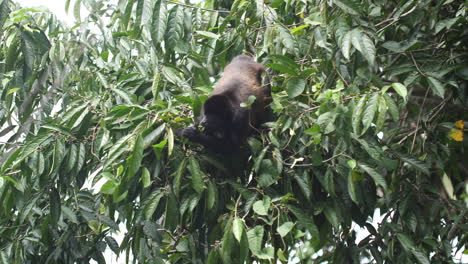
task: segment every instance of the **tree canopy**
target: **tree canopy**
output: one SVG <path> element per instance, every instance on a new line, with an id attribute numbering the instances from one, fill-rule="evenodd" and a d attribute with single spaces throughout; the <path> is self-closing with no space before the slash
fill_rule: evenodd
<path id="1" fill-rule="evenodd" d="M 41 9 L 23 8 L 11 0 L 0 0 L 0 263 L 105 263 L 105 252 L 110 250 L 126 263 L 458 263 L 467 255 L 468 227 L 468 141 L 465 137 L 468 117 L 468 2 L 459 0 L 388 1 L 384 0 L 208 0 L 199 2 L 159 0 L 66 0 L 63 7 L 77 20 L 75 25 L 66 25 L 50 13 Z M 238 54 L 249 54 L 266 66 L 271 80 L 273 101 L 271 107 L 274 118 L 247 141 L 241 156 L 225 157 L 211 153 L 174 135 L 174 131 L 193 122 L 227 63 Z M 357 226 L 366 234 L 358 239 Z"/>

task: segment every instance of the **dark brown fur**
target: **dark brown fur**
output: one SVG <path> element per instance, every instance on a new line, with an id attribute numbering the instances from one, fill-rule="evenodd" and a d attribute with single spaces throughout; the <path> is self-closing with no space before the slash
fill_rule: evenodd
<path id="1" fill-rule="evenodd" d="M 269 80 L 266 75 L 264 65 L 254 62 L 252 58 L 244 55 L 241 55 L 234 58 L 226 67 L 222 76 L 215 86 L 214 91 L 206 101 L 201 112 L 199 120 L 192 126 L 177 131 L 177 134 L 185 137 L 194 142 L 199 143 L 216 152 L 225 153 L 233 153 L 237 151 L 246 138 L 266 120 L 267 108 L 271 100 Z M 255 96 L 255 100 L 251 107 L 241 107 L 240 103 L 248 103 L 249 96 Z M 262 80 L 263 72 L 266 77 Z M 203 129 L 199 130 L 200 125 Z"/>

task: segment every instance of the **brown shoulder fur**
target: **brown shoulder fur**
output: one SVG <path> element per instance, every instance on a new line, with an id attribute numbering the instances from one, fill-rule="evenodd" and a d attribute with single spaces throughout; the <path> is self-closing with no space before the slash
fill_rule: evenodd
<path id="1" fill-rule="evenodd" d="M 232 107 L 240 107 L 240 103 L 247 103 L 250 95 L 254 95 L 256 99 L 250 110 L 250 125 L 257 128 L 265 118 L 266 107 L 271 103 L 271 99 L 269 83 L 262 84 L 262 74 L 265 73 L 265 69 L 263 65 L 254 61 L 251 57 L 245 55 L 241 55 L 236 57 L 225 67 L 223 75 L 216 84 L 212 95 L 226 95 L 231 101 Z"/>

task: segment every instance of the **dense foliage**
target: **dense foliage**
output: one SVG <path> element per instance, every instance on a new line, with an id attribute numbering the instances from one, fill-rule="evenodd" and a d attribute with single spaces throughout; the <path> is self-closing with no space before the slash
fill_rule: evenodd
<path id="1" fill-rule="evenodd" d="M 10 0 L 0 1 L 0 263 L 85 263 L 93 260 L 105 264 L 104 252 L 114 251 L 122 261 L 144 263 L 396 263 L 459 263 L 468 240 L 467 210 L 468 140 L 464 139 L 464 120 L 468 120 L 468 3 L 460 0 L 398 0 L 268 0 L 208 0 L 198 4 L 165 0 L 131 0 L 107 1 L 87 0 L 65 1 L 65 9 L 74 14 L 77 24 L 69 29 L 49 13 L 38 9 L 22 9 Z M 225 65 L 235 56 L 243 53 L 252 54 L 269 69 L 273 90 L 272 119 L 259 134 L 249 138 L 242 156 L 226 158 L 209 153 L 200 147 L 174 137 L 174 130 L 192 123 Z M 90 11 L 89 17 L 82 13 L 83 7 Z"/>

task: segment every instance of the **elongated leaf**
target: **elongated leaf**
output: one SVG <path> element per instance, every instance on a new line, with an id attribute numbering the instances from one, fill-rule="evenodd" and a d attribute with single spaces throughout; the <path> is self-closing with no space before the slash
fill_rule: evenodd
<path id="1" fill-rule="evenodd" d="M 76 144 L 72 144 L 70 148 L 69 148 L 67 166 L 67 172 L 69 172 L 73 169 L 74 169 L 76 162 L 78 154 L 79 149 L 77 148 Z"/>
<path id="2" fill-rule="evenodd" d="M 105 239 L 106 242 L 110 249 L 117 255 L 119 254 L 119 247 L 118 243 L 114 238 L 110 236 L 106 236 Z"/>
<path id="3" fill-rule="evenodd" d="M 411 252 L 415 257 L 420 264 L 430 264 L 430 261 L 428 257 L 422 252 L 418 249 L 415 249 L 411 250 Z"/>
<path id="4" fill-rule="evenodd" d="M 172 153 L 174 146 L 174 136 L 173 132 L 171 128 L 169 128 L 167 133 L 168 147 L 168 155 L 169 157 L 173 154 Z"/>
<path id="5" fill-rule="evenodd" d="M 231 220 L 230 218 L 225 227 L 224 232 L 222 239 L 222 243 L 221 250 L 223 262 L 224 263 L 230 264 L 230 263 L 234 264 L 233 259 L 233 251 L 235 243 L 234 237 L 232 233 L 232 218 Z"/>
<path id="6" fill-rule="evenodd" d="M 198 161 L 194 158 L 193 157 L 189 158 L 189 169 L 192 177 L 192 186 L 195 191 L 199 194 L 201 194 L 206 187 L 204 183 L 202 170 L 201 172 Z"/>
<path id="7" fill-rule="evenodd" d="M 429 82 L 431 88 L 434 93 L 435 94 L 440 97 L 443 98 L 444 98 L 445 89 L 443 83 L 441 82 L 437 79 L 433 77 L 429 76 L 427 78 Z"/>
<path id="8" fill-rule="evenodd" d="M 285 65 L 274 63 L 269 63 L 271 64 L 267 64 L 266 67 L 269 68 L 273 69 L 282 73 L 284 73 L 288 74 L 292 76 L 296 76 L 298 73 L 293 69 Z"/>
<path id="9" fill-rule="evenodd" d="M 86 156 L 86 149 L 85 144 L 81 142 L 79 146 L 78 155 L 75 169 L 76 169 L 77 172 L 81 171 L 85 162 Z"/>
<path id="10" fill-rule="evenodd" d="M 393 83 L 392 86 L 399 95 L 406 101 L 407 99 L 407 89 L 403 84 L 399 83 Z"/>
<path id="11" fill-rule="evenodd" d="M 334 3 L 344 11 L 352 15 L 359 15 L 359 6 L 354 2 L 350 0 L 335 0 Z"/>
<path id="12" fill-rule="evenodd" d="M 348 193 L 350 196 L 352 201 L 356 203 L 357 204 L 359 203 L 356 192 L 356 183 L 354 182 L 353 171 L 350 171 L 349 175 L 348 173 L 347 185 Z"/>
<path id="13" fill-rule="evenodd" d="M 103 169 L 105 169 L 117 159 L 123 152 L 127 150 L 127 140 L 133 135 L 128 135 L 126 136 L 121 138 L 115 143 L 114 143 L 112 147 L 109 151 L 109 155 L 105 162 L 104 163 Z"/>
<path id="14" fill-rule="evenodd" d="M 341 43 L 341 51 L 344 57 L 349 60 L 350 59 L 351 41 L 351 32 L 353 31 L 348 31 L 343 37 Z"/>
<path id="15" fill-rule="evenodd" d="M 146 220 L 151 220 L 152 217 L 159 204 L 160 199 L 164 196 L 164 193 L 159 190 L 155 190 L 147 199 L 145 205 L 143 209 L 144 215 Z"/>
<path id="16" fill-rule="evenodd" d="M 375 92 L 372 96 L 368 101 L 365 108 L 363 115 L 362 121 L 363 125 L 363 130 L 360 134 L 364 134 L 371 125 L 373 120 L 374 120 L 375 114 L 378 109 L 380 97 L 379 93 Z"/>
<path id="17" fill-rule="evenodd" d="M 399 158 L 418 170 L 427 175 L 430 175 L 429 166 L 428 168 L 427 164 L 419 160 L 407 156 L 399 155 Z"/>
<path id="18" fill-rule="evenodd" d="M 50 208 L 50 212 L 51 218 L 52 223 L 57 224 L 61 214 L 61 204 L 60 195 L 57 189 L 52 187 L 49 193 Z"/>
<path id="19" fill-rule="evenodd" d="M 73 223 L 78 224 L 78 220 L 76 214 L 68 207 L 64 205 L 62 205 L 61 208 L 64 218 L 66 218 L 67 219 Z"/>
<path id="20" fill-rule="evenodd" d="M 140 168 L 143 155 L 144 145 L 142 137 L 140 136 L 141 135 L 137 136 L 132 155 L 131 155 L 127 161 L 128 161 L 127 170 L 126 176 L 128 180 L 132 178 Z"/>
<path id="21" fill-rule="evenodd" d="M 379 185 L 383 187 L 385 191 L 387 190 L 388 186 L 384 176 L 382 175 L 374 169 L 367 165 L 361 163 L 360 162 L 358 166 L 370 175 L 373 179 L 376 185 L 378 184 Z"/>
<path id="22" fill-rule="evenodd" d="M 150 174 L 147 168 L 145 168 L 147 167 L 143 168 L 142 172 L 141 181 L 144 189 L 145 188 L 146 188 L 150 186 L 151 182 Z"/>
<path id="23" fill-rule="evenodd" d="M 162 40 L 166 32 L 168 16 L 167 6 L 166 1 L 162 0 L 157 0 L 154 6 L 152 20 L 152 31 L 151 29 L 152 35 L 151 33 L 153 44 L 157 47 Z"/>
<path id="24" fill-rule="evenodd" d="M 216 200 L 218 195 L 218 192 L 215 184 L 214 184 L 210 182 L 208 183 L 207 194 L 207 208 L 209 209 L 213 209 L 215 204 L 216 204 Z"/>
<path id="25" fill-rule="evenodd" d="M 239 243 L 241 242 L 242 235 L 244 231 L 244 225 L 243 220 L 239 218 L 235 218 L 233 221 L 232 227 L 232 231 L 234 235 L 234 236 Z"/>
<path id="26" fill-rule="evenodd" d="M 372 40 L 366 34 L 362 32 L 357 28 L 356 28 L 351 31 L 351 42 L 354 47 L 360 52 L 369 63 L 371 66 L 374 65 L 376 51 L 375 46 Z"/>
<path id="27" fill-rule="evenodd" d="M 318 238 L 319 236 L 319 232 L 318 228 L 315 224 L 313 218 L 311 217 L 302 210 L 294 206 L 289 205 L 291 206 L 288 206 L 289 210 L 296 216 L 300 225 L 308 230 L 312 236 Z"/>
<path id="28" fill-rule="evenodd" d="M 79 22 L 81 22 L 81 0 L 76 0 L 74 5 L 73 12 L 75 19 Z"/>
<path id="29" fill-rule="evenodd" d="M 397 237 L 399 241 L 402 245 L 405 250 L 410 251 L 414 250 L 415 248 L 414 242 L 412 241 L 410 237 L 403 233 L 399 233 L 398 232 Z"/>
<path id="30" fill-rule="evenodd" d="M 382 96 L 379 101 L 378 112 L 379 112 L 378 115 L 376 123 L 376 133 L 378 133 L 383 130 L 383 127 L 386 119 L 387 113 L 387 105 L 386 101 Z"/>
<path id="31" fill-rule="evenodd" d="M 389 95 L 385 94 L 383 96 L 384 100 L 385 98 L 386 106 L 387 106 L 391 116 L 395 122 L 399 120 L 399 111 L 397 106 L 393 100 Z"/>
<path id="32" fill-rule="evenodd" d="M 45 128 L 51 130 L 56 131 L 64 135 L 66 135 L 72 137 L 74 136 L 69 132 L 67 128 L 58 126 L 50 125 L 43 125 L 42 128 Z"/>
<path id="33" fill-rule="evenodd" d="M 363 95 L 365 96 L 361 97 L 353 111 L 352 124 L 353 130 L 356 135 L 359 135 L 360 133 L 360 126 L 363 116 L 363 114 L 367 99 L 367 95 Z"/>
<path id="34" fill-rule="evenodd" d="M 183 8 L 177 5 L 175 5 L 171 10 L 169 15 L 167 27 L 168 27 L 166 34 L 167 34 L 166 39 L 170 47 L 173 48 L 176 46 L 178 41 L 182 38 L 184 27 L 183 28 L 184 18 L 184 13 Z"/>

